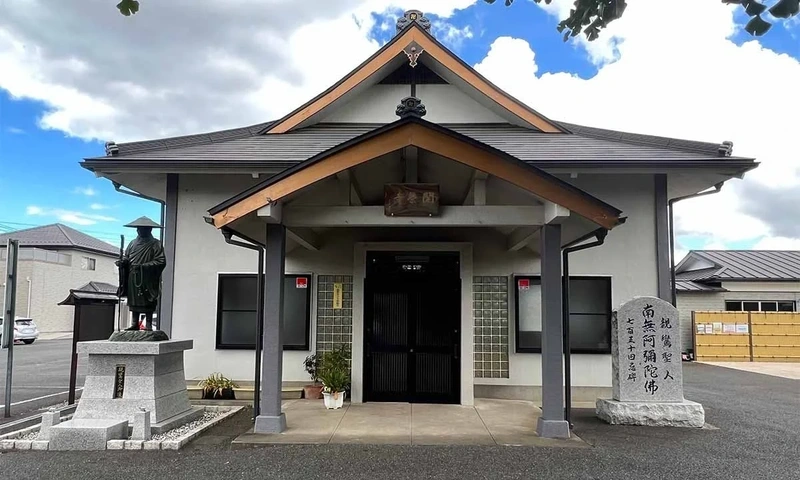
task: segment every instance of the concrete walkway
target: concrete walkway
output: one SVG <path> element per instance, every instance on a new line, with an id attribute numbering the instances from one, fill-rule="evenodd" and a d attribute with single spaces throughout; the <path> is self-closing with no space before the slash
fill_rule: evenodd
<path id="1" fill-rule="evenodd" d="M 455 405 L 388 403 L 347 404 L 340 410 L 326 410 L 321 400 L 292 400 L 283 402 L 283 410 L 287 417 L 288 430 L 281 434 L 255 434 L 250 431 L 234 439 L 233 446 L 268 444 L 383 444 L 406 445 L 514 445 L 539 446 L 588 447 L 577 435 L 568 440 L 543 439 L 535 434 L 537 420 L 542 412 L 533 403 L 521 401 L 477 399 L 474 407 Z"/>
<path id="2" fill-rule="evenodd" d="M 706 364 L 733 369 L 785 378 L 789 379 L 800 380 L 800 362 L 792 363 L 764 362 L 701 362 Z"/>

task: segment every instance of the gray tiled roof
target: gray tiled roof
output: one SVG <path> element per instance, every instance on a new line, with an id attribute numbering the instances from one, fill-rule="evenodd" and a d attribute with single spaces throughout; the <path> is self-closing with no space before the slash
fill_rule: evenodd
<path id="1" fill-rule="evenodd" d="M 44 249 L 78 249 L 111 256 L 117 256 L 119 252 L 118 248 L 89 235 L 62 224 L 53 224 L 7 233 L 0 235 L 0 247 L 4 248 L 9 238 L 18 239 L 21 247 L 38 247 Z"/>
<path id="2" fill-rule="evenodd" d="M 723 292 L 728 291 L 721 287 L 710 285 L 706 285 L 701 283 L 690 281 L 680 280 L 676 280 L 675 284 L 677 292 Z"/>
<path id="3" fill-rule="evenodd" d="M 101 293 L 108 294 L 116 294 L 118 286 L 103 282 L 92 281 L 74 290 L 76 291 L 83 292 Z"/>
<path id="4" fill-rule="evenodd" d="M 716 281 L 740 281 L 744 280 L 759 281 L 783 281 L 800 280 L 800 251 L 754 250 L 692 250 L 687 256 L 676 268 L 676 278 L 680 280 L 690 280 L 703 282 Z M 682 268 L 692 256 L 713 263 L 716 267 L 693 271 L 681 272 Z"/>
<path id="5" fill-rule="evenodd" d="M 738 158 L 718 156 L 716 144 L 683 141 L 658 137 L 640 136 L 607 130 L 591 129 L 584 134 L 577 125 L 564 124 L 577 131 L 573 134 L 561 134 L 543 133 L 507 124 L 445 124 L 444 126 L 527 162 L 542 166 L 559 166 L 584 165 L 613 166 L 638 165 L 642 163 L 677 164 L 703 161 L 723 164 Z M 140 160 L 146 161 L 218 163 L 227 162 L 268 164 L 280 169 L 288 168 L 328 149 L 378 128 L 378 124 L 319 124 L 283 134 L 258 135 L 255 126 L 237 130 L 235 134 L 216 137 L 212 134 L 119 145 L 119 155 L 112 157 L 101 157 L 87 160 L 112 161 Z"/>

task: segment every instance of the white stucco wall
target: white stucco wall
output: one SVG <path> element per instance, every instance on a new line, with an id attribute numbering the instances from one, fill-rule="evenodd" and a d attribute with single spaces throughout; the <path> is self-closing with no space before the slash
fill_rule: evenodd
<path id="1" fill-rule="evenodd" d="M 427 110 L 426 120 L 435 123 L 508 123 L 507 121 L 471 98 L 458 88 L 451 85 L 438 85 L 425 84 L 417 86 L 417 97 L 421 99 Z M 410 85 L 375 85 L 326 116 L 320 121 L 335 123 L 389 123 L 397 120 L 396 108 L 402 99 L 410 95 Z"/>
<path id="2" fill-rule="evenodd" d="M 74 308 L 69 306 L 58 306 L 68 295 L 70 289 L 78 288 L 92 281 L 104 282 L 116 285 L 118 281 L 118 273 L 114 264 L 115 258 L 97 254 L 72 250 L 61 250 L 57 252 L 72 256 L 71 266 L 35 260 L 18 260 L 18 279 L 15 311 L 17 317 L 28 316 L 33 318 L 40 332 L 72 332 Z M 81 269 L 81 257 L 93 258 L 96 262 L 94 271 Z M 4 283 L 0 288 L 0 308 L 4 308 L 5 288 Z M 3 260 L 0 270 L 4 280 L 6 265 Z M 29 290 L 30 292 L 30 311 L 28 311 Z"/>
<path id="3" fill-rule="evenodd" d="M 197 175 L 181 175 L 179 190 L 173 337 L 194 339 L 194 348 L 186 355 L 186 375 L 190 380 L 217 371 L 239 380 L 252 380 L 255 353 L 250 350 L 215 350 L 217 294 L 217 274 L 225 272 L 255 272 L 257 256 L 254 252 L 225 244 L 221 234 L 202 220 L 207 209 L 258 181 L 243 175 L 221 175 L 207 178 Z M 571 274 L 612 276 L 612 306 L 617 306 L 633 296 L 656 295 L 655 231 L 652 175 L 580 175 L 569 181 L 624 211 L 628 221 L 610 233 L 604 246 L 571 255 Z M 323 234 L 323 248 L 316 253 L 299 247 L 287 254 L 287 273 L 353 274 L 353 244 L 357 241 L 467 241 L 473 243 L 474 275 L 538 274 L 540 270 L 538 256 L 528 248 L 512 253 L 506 251 L 507 237 L 496 230 L 476 229 L 441 229 L 428 239 L 420 237 L 420 231 L 413 229 L 329 230 Z M 475 379 L 476 384 L 532 386 L 541 384 L 540 354 L 514 354 L 514 334 L 511 328 L 509 379 Z M 611 385 L 611 361 L 609 355 L 573 355 L 573 385 L 607 387 Z M 284 381 L 307 381 L 301 362 L 309 352 L 287 351 L 284 355 Z M 311 344 L 313 349 L 316 309 L 311 308 Z"/>
<path id="4" fill-rule="evenodd" d="M 570 275 L 599 276 L 610 276 L 612 280 L 612 308 L 616 307 L 634 296 L 657 295 L 656 272 L 654 195 L 653 177 L 648 175 L 579 175 L 577 179 L 564 179 L 622 210 L 627 218 L 626 223 L 610 232 L 603 246 L 570 254 Z M 474 267 L 476 275 L 538 274 L 540 270 L 539 258 L 533 253 L 525 248 L 513 256 L 505 252 L 504 243 L 492 243 L 475 247 Z M 537 354 L 514 352 L 515 338 L 511 328 L 509 367 L 509 379 L 476 379 L 475 384 L 531 386 L 541 385 L 541 355 Z M 574 386 L 607 387 L 611 385 L 611 355 L 575 354 L 572 358 L 572 378 Z M 514 293 L 514 288 L 510 288 L 510 298 Z M 513 326 L 513 308 L 510 312 Z"/>
<path id="5" fill-rule="evenodd" d="M 173 317 L 173 337 L 194 339 L 194 348 L 186 353 L 185 367 L 187 379 L 201 378 L 212 372 L 220 372 L 231 378 L 248 381 L 253 379 L 255 360 L 253 350 L 216 350 L 217 279 L 219 273 L 255 273 L 257 269 L 257 252 L 226 244 L 222 235 L 213 227 L 204 222 L 203 217 L 209 208 L 259 181 L 243 175 L 221 175 L 217 176 L 181 175 L 179 180 L 178 221 L 176 240 L 175 281 Z M 352 274 L 352 242 L 343 243 L 330 239 L 322 252 L 312 252 L 299 248 L 287 254 L 286 273 L 337 274 Z M 283 373 L 285 381 L 303 381 L 308 379 L 301 363 L 310 352 L 306 351 L 285 351 L 284 356 Z M 311 346 L 314 340 L 316 309 L 311 307 Z M 312 306 L 317 303 L 312 290 Z"/>

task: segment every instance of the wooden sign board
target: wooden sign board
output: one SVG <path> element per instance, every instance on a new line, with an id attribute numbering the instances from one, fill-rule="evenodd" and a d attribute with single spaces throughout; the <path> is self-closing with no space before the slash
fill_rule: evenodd
<path id="1" fill-rule="evenodd" d="M 439 214 L 439 184 L 386 184 L 384 191 L 384 204 L 386 216 L 404 216 L 408 217 L 417 216 L 434 216 Z"/>
<path id="2" fill-rule="evenodd" d="M 343 301 L 343 283 L 333 283 L 333 309 L 341 309 Z"/>

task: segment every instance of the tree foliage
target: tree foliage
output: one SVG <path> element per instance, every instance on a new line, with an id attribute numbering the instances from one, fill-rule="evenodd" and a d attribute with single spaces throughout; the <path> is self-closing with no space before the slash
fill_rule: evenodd
<path id="1" fill-rule="evenodd" d="M 592 41 L 598 38 L 601 30 L 611 22 L 621 17 L 627 6 L 626 0 L 575 0 L 573 9 L 571 9 L 569 16 L 558 24 L 557 30 L 562 33 L 564 41 L 584 33 L 588 40 Z M 778 0 L 770 7 L 756 0 L 721 0 L 722 3 L 740 5 L 750 18 L 744 29 L 753 36 L 760 36 L 764 34 L 772 27 L 771 23 L 763 18 L 764 12 L 768 11 L 771 16 L 780 19 L 788 19 L 800 13 L 800 0 Z M 138 13 L 140 4 L 138 0 L 121 0 L 117 5 L 118 10 L 126 17 Z M 532 0 L 538 3 L 550 4 L 552 0 Z M 505 6 L 511 6 L 515 0 L 504 0 Z M 490 4 L 494 4 L 497 0 L 483 0 Z"/>
<path id="2" fill-rule="evenodd" d="M 601 30 L 614 20 L 622 16 L 627 6 L 626 0 L 575 0 L 573 9 L 571 9 L 569 16 L 558 24 L 557 30 L 563 34 L 564 41 L 583 33 L 590 42 L 598 38 Z M 785 19 L 795 16 L 800 12 L 800 0 L 776 0 L 771 8 L 756 0 L 720 0 L 724 3 L 740 5 L 751 19 L 745 26 L 745 31 L 756 37 L 765 34 L 773 25 L 762 17 L 766 10 L 775 18 Z M 533 0 L 538 3 L 550 4 L 552 0 Z M 515 0 L 504 0 L 506 6 L 511 6 Z M 494 4 L 497 0 L 483 0 L 490 4 Z"/>

